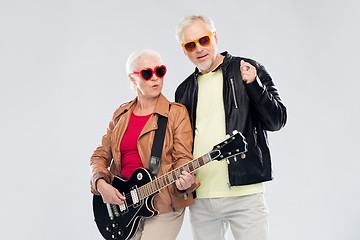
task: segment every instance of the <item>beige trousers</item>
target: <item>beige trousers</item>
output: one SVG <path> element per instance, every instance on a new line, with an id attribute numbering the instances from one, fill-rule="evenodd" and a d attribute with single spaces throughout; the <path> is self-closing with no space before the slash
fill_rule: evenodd
<path id="1" fill-rule="evenodd" d="M 139 228 L 137 232 L 132 239 L 135 240 L 175 240 L 179 232 L 183 222 L 185 209 L 181 209 L 174 212 L 170 212 L 162 214 L 149 218 L 143 218 L 140 223 Z"/>
<path id="2" fill-rule="evenodd" d="M 268 240 L 268 210 L 262 193 L 247 196 L 206 199 L 207 198 L 202 199 L 196 198 L 194 204 L 190 206 L 190 221 L 192 226 L 193 240 L 223 240 L 229 227 L 233 235 L 235 240 Z"/>

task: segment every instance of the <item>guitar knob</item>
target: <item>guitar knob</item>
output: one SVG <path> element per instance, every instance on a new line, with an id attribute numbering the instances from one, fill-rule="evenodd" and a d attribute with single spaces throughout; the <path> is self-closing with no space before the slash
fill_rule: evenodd
<path id="1" fill-rule="evenodd" d="M 118 232 L 119 237 L 120 236 L 123 236 L 124 234 L 124 232 L 121 228 Z"/>
<path id="2" fill-rule="evenodd" d="M 110 226 L 106 226 L 105 229 L 107 232 L 111 232 L 111 230 L 112 230 Z"/>
<path id="3" fill-rule="evenodd" d="M 112 239 L 117 239 L 117 235 L 113 234 L 111 236 Z"/>

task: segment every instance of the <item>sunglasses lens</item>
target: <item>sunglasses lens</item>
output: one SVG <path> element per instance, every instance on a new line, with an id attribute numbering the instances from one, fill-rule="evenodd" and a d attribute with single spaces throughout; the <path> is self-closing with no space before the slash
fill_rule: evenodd
<path id="1" fill-rule="evenodd" d="M 204 47 L 209 45 L 210 43 L 210 37 L 209 36 L 205 36 L 203 37 L 198 40 L 200 45 Z"/>
<path id="2" fill-rule="evenodd" d="M 166 68 L 163 66 L 159 66 L 161 67 L 157 67 L 155 70 L 157 76 L 161 78 L 162 77 L 164 76 L 166 72 Z"/>
<path id="3" fill-rule="evenodd" d="M 146 80 L 148 80 L 152 77 L 152 73 L 153 74 L 151 69 L 145 69 L 141 71 L 141 73 L 142 77 Z"/>
<path id="4" fill-rule="evenodd" d="M 184 46 L 186 50 L 186 51 L 190 52 L 194 51 L 196 47 L 196 43 L 194 42 L 189 42 L 188 44 L 187 42 Z"/>

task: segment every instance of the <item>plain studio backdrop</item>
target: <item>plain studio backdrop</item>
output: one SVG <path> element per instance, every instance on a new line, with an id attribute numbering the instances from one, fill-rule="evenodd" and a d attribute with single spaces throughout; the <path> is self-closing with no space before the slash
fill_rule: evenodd
<path id="1" fill-rule="evenodd" d="M 172 102 L 175 89 L 194 69 L 175 38 L 175 27 L 181 17 L 190 14 L 205 14 L 214 19 L 219 39 L 219 50 L 254 59 L 265 65 L 271 74 L 288 110 L 288 123 L 280 132 L 268 133 L 272 156 L 274 180 L 265 184 L 267 202 L 270 213 L 270 239 L 298 240 L 323 239 L 330 240 L 347 239 L 360 239 L 360 221 L 359 140 L 359 47 L 359 1 L 234 1 L 122 1 L 118 0 L 10 1 L 0 0 L 0 24 L 1 170 L 0 239 L 102 239 L 94 223 L 91 203 L 89 158 L 100 142 L 115 109 L 122 103 L 134 99 L 125 70 L 125 62 L 131 52 L 140 48 L 152 48 L 159 52 L 168 68 L 163 93 Z M 190 224 L 187 213 L 178 239 L 191 239 Z"/>

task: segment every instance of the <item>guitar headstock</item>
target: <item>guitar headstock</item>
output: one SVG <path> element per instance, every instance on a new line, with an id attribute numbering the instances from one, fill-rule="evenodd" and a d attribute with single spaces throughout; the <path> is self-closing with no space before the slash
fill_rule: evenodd
<path id="1" fill-rule="evenodd" d="M 241 132 L 234 130 L 232 136 L 230 136 L 225 140 L 215 146 L 214 147 L 210 154 L 212 159 L 220 160 L 239 155 L 244 159 L 246 157 L 245 153 L 248 151 L 247 146 L 248 145 L 244 137 Z"/>

